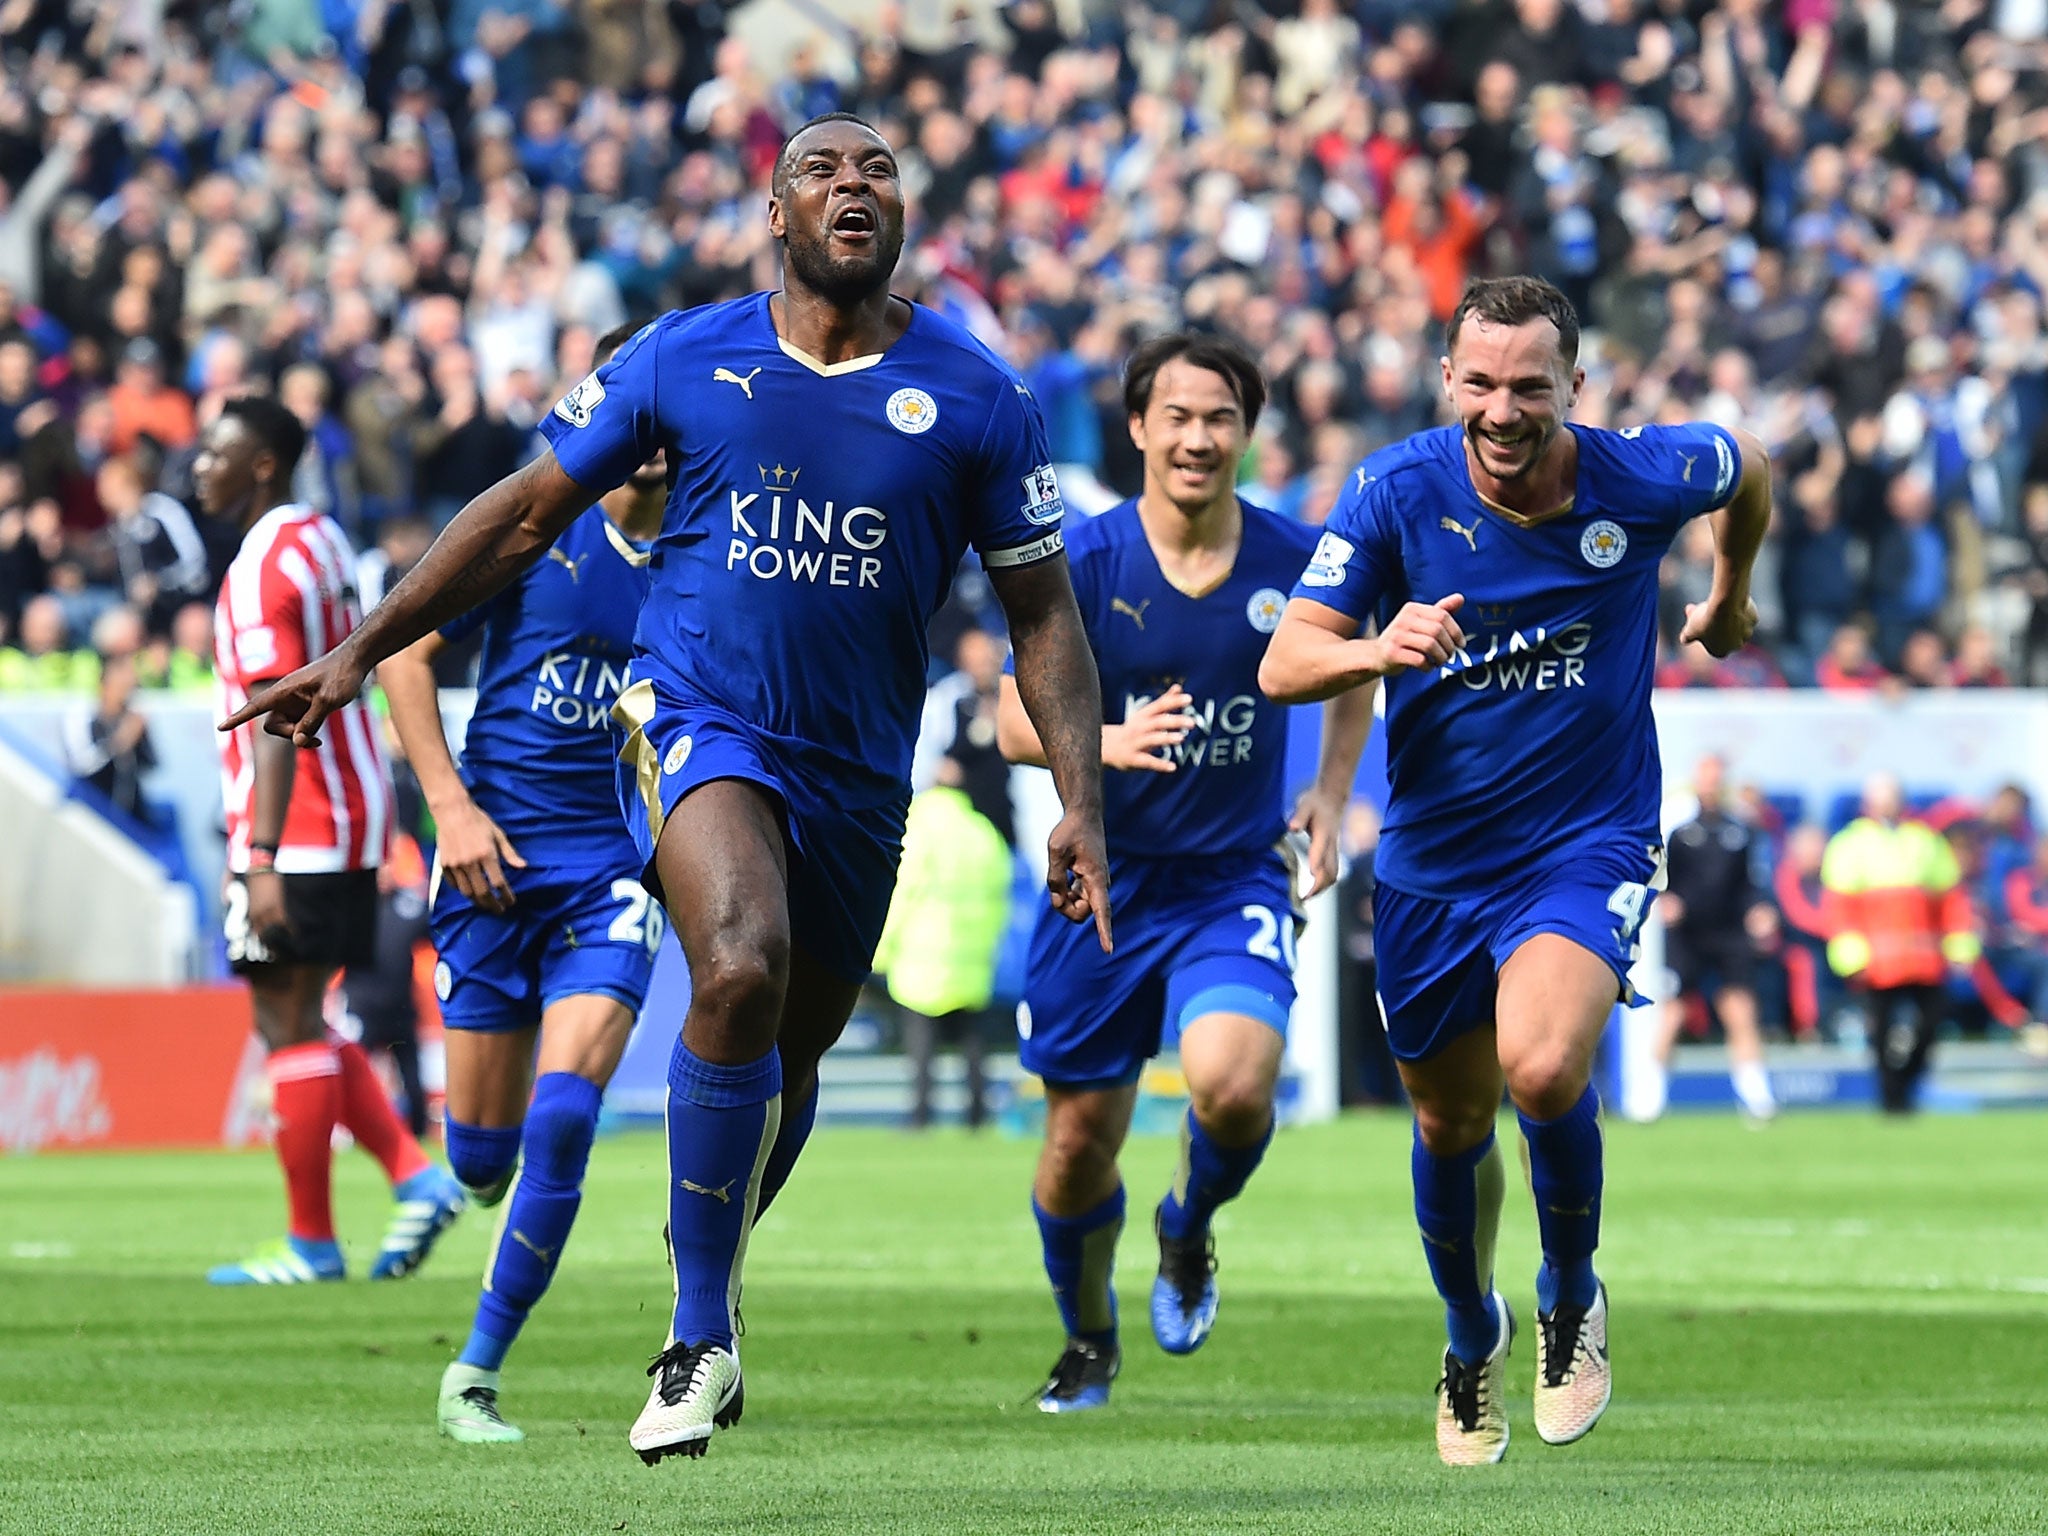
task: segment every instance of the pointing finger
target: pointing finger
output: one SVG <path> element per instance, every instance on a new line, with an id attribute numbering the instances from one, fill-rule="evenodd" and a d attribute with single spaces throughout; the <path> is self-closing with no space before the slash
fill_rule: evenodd
<path id="1" fill-rule="evenodd" d="M 1094 881 L 1090 879 L 1085 882 L 1089 886 L 1088 901 L 1093 912 L 1099 943 L 1104 953 L 1113 953 L 1114 945 L 1112 930 L 1110 904 L 1107 892 L 1093 889 Z"/>

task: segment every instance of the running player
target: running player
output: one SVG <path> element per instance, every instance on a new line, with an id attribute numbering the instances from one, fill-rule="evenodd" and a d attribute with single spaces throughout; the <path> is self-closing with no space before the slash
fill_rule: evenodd
<path id="1" fill-rule="evenodd" d="M 664 449 L 676 478 L 636 636 L 632 683 L 613 712 L 624 733 L 620 796 L 652 890 L 666 905 L 691 967 L 692 997 L 669 1072 L 669 1216 L 677 1291 L 668 1341 L 649 1370 L 655 1382 L 629 1442 L 646 1459 L 697 1454 L 744 1406 L 733 1325 L 747 1236 L 757 1211 L 786 1178 L 811 1125 L 818 1058 L 840 1033 L 867 972 L 892 891 L 927 662 L 925 629 L 968 545 L 978 550 L 1012 629 L 1021 693 L 1043 740 L 1067 811 L 1050 837 L 1049 893 L 1056 908 L 1110 940 L 1100 801 L 1100 695 L 1063 557 L 1061 503 L 1038 410 L 1016 374 L 959 327 L 888 292 L 903 242 L 904 206 L 894 152 L 870 126 L 845 113 L 800 128 L 777 159 L 766 217 L 786 259 L 782 290 L 658 319 L 561 401 L 543 425 L 553 449 L 473 502 L 343 648 L 254 699 L 237 714 L 306 743 L 358 690 L 373 663 L 502 588 L 599 495 Z"/>
<path id="2" fill-rule="evenodd" d="M 1022 1065 L 1046 1081 L 1047 1125 L 1032 1201 L 1067 1344 L 1037 1402 L 1046 1413 L 1102 1407 L 1120 1364 L 1111 1269 L 1126 1202 L 1118 1164 L 1144 1063 L 1174 1036 L 1191 1096 L 1177 1175 L 1153 1216 L 1161 1260 L 1150 1307 L 1154 1337 L 1169 1354 L 1191 1354 L 1205 1339 L 1218 1311 L 1211 1215 L 1242 1189 L 1267 1148 L 1290 1008 L 1299 917 L 1295 863 L 1283 801 L 1287 711 L 1260 695 L 1255 675 L 1290 588 L 1316 542 L 1317 530 L 1239 500 L 1235 478 L 1266 393 L 1256 361 L 1227 339 L 1174 333 L 1145 342 L 1128 361 L 1123 388 L 1129 431 L 1145 462 L 1142 495 L 1070 530 L 1075 592 L 1104 683 L 1103 752 L 1107 823 L 1123 930 L 1113 959 L 1048 913 L 1037 923 L 1028 957 Z M 1371 693 L 1358 689 L 1328 705 L 1321 771 L 1291 823 L 1309 836 L 1316 892 L 1335 880 L 1337 831 L 1370 722 Z M 1002 749 L 1015 762 L 1045 761 L 1012 679 L 1005 678 L 997 720 Z"/>
<path id="3" fill-rule="evenodd" d="M 378 872 L 391 822 L 391 785 L 375 722 L 365 706 L 353 702 L 337 713 L 326 741 L 295 750 L 291 742 L 244 726 L 222 736 L 223 790 L 229 836 L 225 926 L 230 964 L 248 980 L 273 1090 L 274 1139 L 287 1187 L 289 1223 L 283 1244 L 209 1273 L 215 1284 L 283 1284 L 342 1279 L 346 1270 L 331 1210 L 332 1135 L 338 1122 L 383 1165 L 398 1203 L 370 1276 L 393 1279 L 415 1270 L 466 1202 L 454 1179 L 429 1160 L 392 1105 L 361 1047 L 327 1031 L 322 1002 L 336 971 L 374 958 Z M 206 432 L 193 471 L 203 511 L 241 529 L 241 543 L 217 601 L 216 666 L 223 714 L 348 636 L 360 620 L 353 587 L 354 558 L 342 530 L 323 514 L 288 499 L 306 434 L 292 413 L 264 397 L 229 400 Z"/>
<path id="4" fill-rule="evenodd" d="M 436 1410 L 441 1433 L 464 1443 L 510 1442 L 524 1436 L 499 1413 L 500 1367 L 525 1320 L 551 1281 L 577 1212 L 603 1093 L 623 1053 L 648 985 L 664 922 L 638 879 L 642 862 L 617 810 L 609 711 L 626 682 L 651 545 L 660 530 L 666 494 L 665 460 L 658 454 L 572 524 L 540 560 L 497 597 L 382 663 L 377 673 L 440 833 L 432 927 L 447 1043 L 447 1137 L 449 1162 L 477 1204 L 492 1206 L 512 1191 L 489 1258 L 470 1336 L 443 1376 Z M 485 633 L 476 698 L 458 774 L 444 735 L 432 662 L 442 648 L 481 627 Z M 628 326 L 598 342 L 602 363 L 634 333 Z"/>
<path id="5" fill-rule="evenodd" d="M 1537 1281 L 1536 1430 L 1550 1444 L 1573 1441 L 1593 1428 L 1610 1397 L 1606 1294 L 1593 1269 L 1602 1187 L 1602 1141 L 1589 1071 L 1615 1001 L 1638 1002 L 1626 982 L 1640 922 L 1660 873 L 1660 771 L 1650 703 L 1659 561 L 1682 523 L 1713 511 L 1717 552 L 1712 593 L 1688 609 L 1683 635 L 1722 656 L 1745 644 L 1756 622 L 1749 577 L 1770 513 L 1769 462 L 1755 438 L 1708 425 L 1649 426 L 1616 432 L 1564 425 L 1581 386 L 1577 316 L 1561 292 L 1532 278 L 1474 282 L 1450 317 L 1441 376 L 1459 425 L 1422 433 L 1367 458 L 1351 476 L 1273 640 L 1259 677 L 1270 696 L 1300 703 L 1385 679 L 1391 795 L 1377 861 L 1376 939 L 1382 1012 L 1416 1114 L 1413 1172 L 1418 1223 L 1449 1326 L 1437 1416 L 1438 1452 L 1450 1464 L 1497 1462 L 1508 1445 L 1502 1378 L 1513 1326 L 1491 1271 L 1504 1179 L 1494 1131 L 1504 1079 L 1526 1139 L 1543 1255 Z"/>

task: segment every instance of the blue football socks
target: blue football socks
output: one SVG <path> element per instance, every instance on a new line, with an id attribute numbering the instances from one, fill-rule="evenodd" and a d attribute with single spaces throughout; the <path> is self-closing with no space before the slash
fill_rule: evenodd
<path id="1" fill-rule="evenodd" d="M 1496 1138 L 1491 1132 L 1477 1147 L 1443 1158 L 1428 1151 L 1418 1129 L 1414 1137 L 1411 1162 L 1416 1218 L 1435 1285 L 1445 1304 L 1451 1352 L 1470 1365 L 1490 1356 L 1498 1341 L 1499 1320 L 1493 1302 L 1493 1257 L 1506 1178 Z"/>
<path id="2" fill-rule="evenodd" d="M 1044 1265 L 1067 1336 L 1102 1347 L 1114 1347 L 1117 1336 L 1117 1307 L 1112 1282 L 1116 1243 L 1123 1226 L 1127 1199 L 1121 1183 L 1110 1197 L 1082 1215 L 1065 1219 L 1046 1212 L 1034 1199 L 1033 1208 L 1041 1233 Z"/>
<path id="3" fill-rule="evenodd" d="M 498 1369 L 530 1312 L 550 1283 L 581 1202 L 583 1181 L 598 1120 L 602 1090 L 580 1075 L 556 1072 L 538 1079 L 525 1124 L 525 1158 L 499 1227 L 470 1337 L 459 1356 L 462 1363 L 488 1370 Z"/>
<path id="4" fill-rule="evenodd" d="M 1548 1313 L 1559 1305 L 1590 1306 L 1597 1297 L 1598 1282 L 1591 1261 L 1598 1244 L 1603 1178 L 1603 1139 L 1598 1119 L 1599 1099 L 1590 1085 L 1570 1110 L 1553 1121 L 1538 1121 L 1521 1114 L 1520 1125 L 1527 1143 L 1543 1258 L 1537 1281 L 1538 1309 Z"/>
<path id="5" fill-rule="evenodd" d="M 1225 1147 L 1213 1140 L 1190 1106 L 1184 1117 L 1180 1163 L 1172 1186 L 1160 1207 L 1160 1225 L 1167 1236 L 1180 1241 L 1204 1232 L 1216 1209 L 1238 1195 L 1262 1159 L 1274 1132 L 1270 1119 L 1265 1132 L 1255 1143 L 1241 1147 Z"/>
<path id="6" fill-rule="evenodd" d="M 781 1058 L 773 1048 L 753 1062 L 733 1066 L 710 1063 L 695 1055 L 679 1037 L 671 1058 L 667 1110 L 670 1240 L 676 1280 L 673 1339 L 731 1347 L 741 1271 L 764 1171 L 780 1125 Z"/>
<path id="7" fill-rule="evenodd" d="M 447 1164 L 456 1178 L 472 1194 L 490 1190 L 509 1174 L 517 1161 L 522 1134 L 522 1127 L 490 1128 L 472 1126 L 458 1121 L 451 1116 L 446 1119 L 444 1128 Z"/>

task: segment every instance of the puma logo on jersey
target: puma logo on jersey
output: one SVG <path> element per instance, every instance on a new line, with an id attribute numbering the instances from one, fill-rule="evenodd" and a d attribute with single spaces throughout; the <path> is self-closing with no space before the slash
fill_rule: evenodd
<path id="1" fill-rule="evenodd" d="M 543 1265 L 553 1267 L 557 1248 L 545 1248 L 535 1244 L 517 1229 L 512 1229 L 511 1234 L 514 1241 L 535 1255 Z"/>
<path id="2" fill-rule="evenodd" d="M 724 1184 L 715 1188 L 704 1186 L 688 1179 L 683 1179 L 678 1182 L 684 1191 L 713 1198 L 723 1204 L 731 1204 L 730 1189 L 736 1180 L 729 1180 Z"/>
<path id="3" fill-rule="evenodd" d="M 1698 454 L 1680 454 L 1683 464 L 1682 483 L 1690 483 L 1694 463 L 1697 461 Z"/>
<path id="4" fill-rule="evenodd" d="M 550 558 L 567 569 L 574 583 L 580 584 L 580 566 L 588 560 L 588 554 L 571 558 L 557 547 L 551 547 L 548 552 Z"/>
<path id="5" fill-rule="evenodd" d="M 752 381 L 762 369 L 758 366 L 743 377 L 728 368 L 720 366 L 714 370 L 713 378 L 714 382 L 727 382 L 738 386 L 750 401 L 752 400 Z"/>
<path id="6" fill-rule="evenodd" d="M 1445 530 L 1455 532 L 1465 539 L 1470 550 L 1476 554 L 1476 532 L 1481 523 L 1476 518 L 1469 527 L 1446 515 L 1440 518 L 1439 527 Z"/>
<path id="7" fill-rule="evenodd" d="M 1112 612 L 1121 613 L 1131 618 L 1141 631 L 1145 629 L 1144 612 L 1152 600 L 1144 600 L 1135 606 L 1121 598 L 1113 598 L 1111 606 Z"/>

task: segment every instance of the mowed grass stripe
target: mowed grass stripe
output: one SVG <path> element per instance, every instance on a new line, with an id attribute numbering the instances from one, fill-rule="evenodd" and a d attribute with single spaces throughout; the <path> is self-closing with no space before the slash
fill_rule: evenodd
<path id="1" fill-rule="evenodd" d="M 1433 1460 L 1429 1422 L 1440 1325 L 1408 1213 L 1406 1122 L 1372 1115 L 1286 1135 L 1219 1233 L 1223 1318 L 1199 1356 L 1169 1361 L 1149 1343 L 1143 1319 L 1153 1260 L 1148 1214 L 1174 1155 L 1167 1141 L 1135 1143 L 1127 1160 L 1132 1212 L 1120 1272 L 1128 1362 L 1108 1413 L 1050 1421 L 1024 1402 L 1059 1348 L 1026 1204 L 1033 1147 L 996 1138 L 822 1132 L 752 1249 L 747 1304 L 748 1417 L 700 1464 L 642 1468 L 623 1445 L 669 1294 L 658 1234 L 665 1161 L 651 1135 L 602 1140 L 559 1281 L 509 1362 L 505 1407 L 532 1437 L 523 1448 L 458 1448 L 433 1434 L 433 1386 L 465 1330 L 491 1220 L 466 1217 L 423 1275 L 402 1283 L 223 1293 L 199 1283 L 204 1268 L 273 1235 L 282 1209 L 273 1162 L 261 1154 L 88 1155 L 0 1163 L 0 1532 L 476 1532 L 480 1536 L 569 1531 L 1167 1532 L 2018 1532 L 2048 1529 L 2048 1397 L 2028 1363 L 2048 1353 L 2048 1305 L 2011 1283 L 2048 1274 L 2048 1167 L 2031 1117 L 1930 1118 L 1902 1126 L 1842 1115 L 1794 1118 L 1757 1133 L 1727 1119 L 1612 1127 L 1603 1272 L 1613 1290 L 1618 1393 L 1607 1423 L 1579 1447 L 1544 1448 L 1528 1423 L 1529 1335 L 1510 1368 L 1515 1441 L 1504 1467 L 1452 1475 Z M 359 1276 L 382 1228 L 384 1197 L 367 1159 L 342 1159 L 338 1210 Z M 1526 1197 L 1512 1192 L 1501 1248 L 1503 1288 L 1526 1313 L 1537 1243 Z"/>

